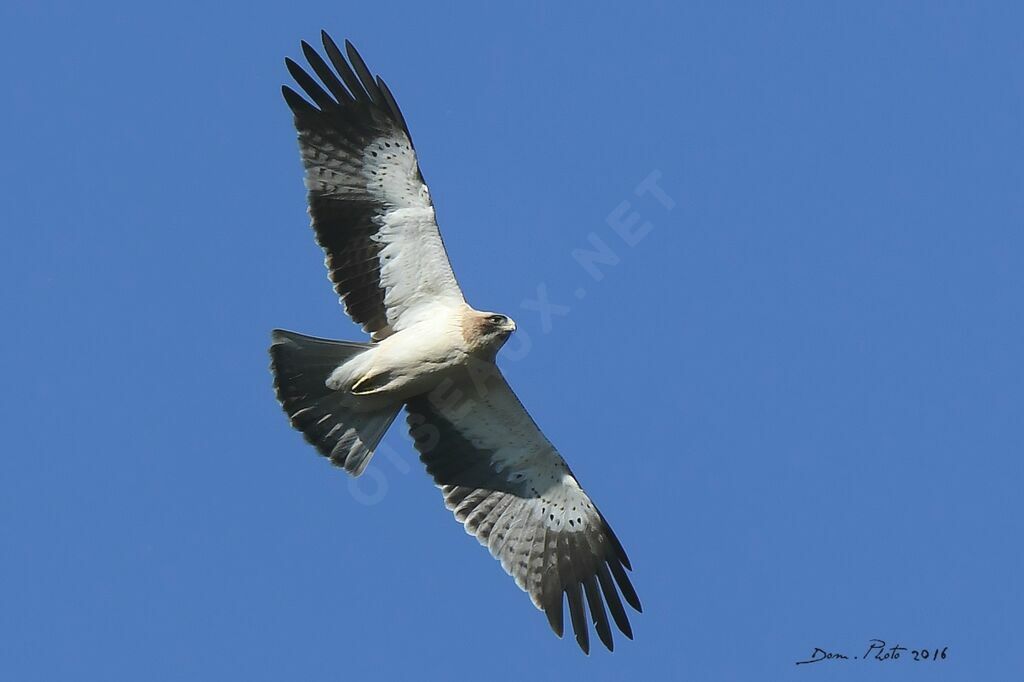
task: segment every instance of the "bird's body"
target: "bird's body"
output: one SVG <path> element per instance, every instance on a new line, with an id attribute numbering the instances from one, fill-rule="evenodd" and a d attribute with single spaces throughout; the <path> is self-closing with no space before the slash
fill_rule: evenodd
<path id="1" fill-rule="evenodd" d="M 431 314 L 374 344 L 335 369 L 326 380 L 326 385 L 346 398 L 355 411 L 371 411 L 387 405 L 400 404 L 415 396 L 430 392 L 446 380 L 454 382 L 460 379 L 478 363 L 493 363 L 496 353 L 516 326 L 508 318 L 492 313 L 476 311 L 465 303 L 435 306 Z"/>
<path id="2" fill-rule="evenodd" d="M 302 49 L 319 83 L 294 62 L 286 59 L 288 69 L 313 104 L 286 86 L 283 90 L 297 129 L 314 232 L 323 251 L 330 278 L 350 317 L 370 335 L 370 343 L 333 341 L 275 329 L 270 349 L 277 396 L 294 427 L 322 454 L 354 476 L 362 475 L 381 439 L 403 406 L 419 456 L 459 523 L 495 556 L 562 636 L 563 605 L 566 600 L 578 644 L 589 651 L 589 620 L 608 649 L 613 647 L 609 617 L 628 638 L 633 634 L 621 600 L 640 611 L 640 603 L 628 577 L 629 561 L 619 541 L 557 451 L 523 407 L 495 364 L 496 354 L 516 327 L 505 315 L 476 310 L 467 304 L 449 263 L 405 120 L 383 80 L 373 77 L 354 48 L 346 43 L 346 57 L 328 35 L 322 34 L 327 61 L 305 42 Z"/>

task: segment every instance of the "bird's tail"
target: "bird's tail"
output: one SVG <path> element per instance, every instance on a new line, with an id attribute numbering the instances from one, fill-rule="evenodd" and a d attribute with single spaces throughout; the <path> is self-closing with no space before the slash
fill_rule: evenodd
<path id="1" fill-rule="evenodd" d="M 293 426 L 304 434 L 305 438 L 334 463 L 356 477 L 363 472 L 378 444 L 401 408 L 401 403 L 374 410 L 354 410 L 353 397 L 328 387 L 325 383 L 334 370 L 349 360 L 372 347 L 368 344 L 327 340 L 281 330 L 273 330 L 270 351 L 277 397 Z"/>

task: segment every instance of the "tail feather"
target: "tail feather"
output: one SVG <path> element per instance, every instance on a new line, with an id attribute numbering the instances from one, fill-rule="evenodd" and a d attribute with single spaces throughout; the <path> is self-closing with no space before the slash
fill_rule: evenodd
<path id="1" fill-rule="evenodd" d="M 291 422 L 318 451 L 354 476 L 360 475 L 365 469 L 375 449 L 400 410 L 402 403 L 375 411 L 357 411 L 345 403 L 346 396 L 327 387 L 326 381 L 333 371 L 348 360 L 370 348 L 369 344 L 321 339 L 283 330 L 273 330 L 270 350 L 275 391 L 278 399 Z"/>

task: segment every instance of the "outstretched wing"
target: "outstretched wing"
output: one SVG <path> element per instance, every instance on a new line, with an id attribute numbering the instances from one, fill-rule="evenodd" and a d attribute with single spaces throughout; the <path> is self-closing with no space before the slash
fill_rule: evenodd
<path id="1" fill-rule="evenodd" d="M 632 566 L 607 522 L 583 490 L 560 455 L 540 431 L 494 365 L 472 369 L 466 380 L 407 402 L 409 429 L 429 473 L 443 492 L 446 505 L 469 532 L 483 544 L 546 615 L 552 628 L 560 638 L 563 632 L 563 593 L 567 599 L 576 641 L 585 652 L 589 652 L 589 630 L 584 598 L 589 606 L 589 618 L 608 650 L 614 646 L 605 604 L 618 628 L 630 639 L 633 635 L 619 593 L 638 612 L 642 607 L 625 571 Z"/>
<path id="2" fill-rule="evenodd" d="M 429 192 L 421 174 L 406 123 L 385 83 L 378 76 L 375 80 L 352 45 L 346 41 L 347 61 L 331 38 L 324 32 L 321 37 L 330 65 L 305 41 L 301 47 L 320 84 L 291 59 L 286 60 L 287 69 L 312 102 L 308 101 L 286 85 L 282 92 L 294 115 L 305 172 L 309 206 L 317 242 L 324 249 L 329 276 L 352 319 L 378 340 L 414 323 L 434 304 L 464 301 L 440 237 Z"/>

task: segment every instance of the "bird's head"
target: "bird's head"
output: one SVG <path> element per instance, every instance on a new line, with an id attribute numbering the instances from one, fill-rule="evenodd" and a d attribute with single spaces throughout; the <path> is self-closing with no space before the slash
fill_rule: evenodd
<path id="1" fill-rule="evenodd" d="M 470 332 L 467 338 L 471 345 L 484 354 L 493 356 L 502 347 L 509 337 L 517 329 L 514 321 L 506 315 L 490 312 L 476 312 L 473 316 Z"/>

